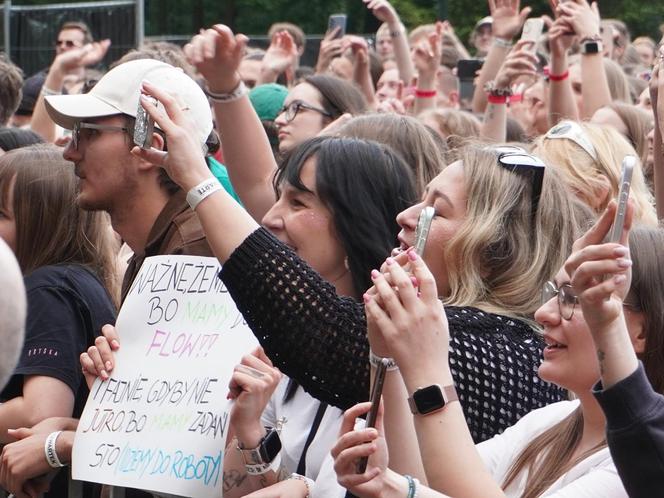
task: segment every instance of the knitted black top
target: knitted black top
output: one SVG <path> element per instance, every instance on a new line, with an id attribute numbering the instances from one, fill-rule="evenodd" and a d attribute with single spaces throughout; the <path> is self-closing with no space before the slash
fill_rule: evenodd
<path id="1" fill-rule="evenodd" d="M 242 314 L 274 364 L 316 398 L 343 409 L 368 399 L 370 375 L 364 306 L 353 299 L 336 295 L 335 289 L 288 248 L 265 230 L 259 228 L 239 246 L 224 265 L 220 275 Z M 526 323 L 507 317 L 483 312 L 477 309 L 447 306 L 446 310 L 451 336 L 449 360 L 457 391 L 472 435 L 476 443 L 489 438 L 515 423 L 520 417 L 533 410 L 565 398 L 562 390 L 539 379 L 536 371 L 541 359 L 542 342 L 537 333 Z"/>

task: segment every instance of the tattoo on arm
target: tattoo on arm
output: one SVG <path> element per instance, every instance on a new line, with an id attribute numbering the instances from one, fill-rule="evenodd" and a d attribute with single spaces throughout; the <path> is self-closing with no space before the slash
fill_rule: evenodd
<path id="1" fill-rule="evenodd" d="M 224 472 L 222 480 L 223 482 L 223 492 L 225 493 L 229 492 L 232 488 L 239 488 L 243 483 L 247 477 L 247 474 L 234 469 Z"/>
<path id="2" fill-rule="evenodd" d="M 600 369 L 600 374 L 604 376 L 604 364 L 603 364 L 605 357 L 605 353 L 601 350 L 597 349 L 597 355 L 599 363 Z"/>

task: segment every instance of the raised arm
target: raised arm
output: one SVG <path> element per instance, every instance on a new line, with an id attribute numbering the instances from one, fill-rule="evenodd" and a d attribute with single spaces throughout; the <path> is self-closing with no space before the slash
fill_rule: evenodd
<path id="1" fill-rule="evenodd" d="M 364 96 L 371 109 L 375 109 L 377 104 L 373 82 L 371 77 L 370 68 L 369 51 L 367 43 L 364 38 L 357 36 L 348 37 L 353 55 L 353 80 Z"/>
<path id="2" fill-rule="evenodd" d="M 531 11 L 530 6 L 520 10 L 520 0 L 488 0 L 489 8 L 493 19 L 492 32 L 494 40 L 480 72 L 473 96 L 472 107 L 474 113 L 484 113 L 487 103 L 487 97 L 483 87 L 487 82 L 494 79 L 504 60 L 511 49 L 513 40 L 521 30 L 524 23 Z"/>
<path id="3" fill-rule="evenodd" d="M 657 209 L 657 215 L 660 220 L 664 218 L 664 136 L 662 132 L 662 128 L 664 121 L 664 98 L 659 97 L 664 94 L 664 76 L 661 69 L 664 65 L 664 51 L 660 47 L 659 63 L 653 68 L 650 84 L 650 92 L 655 124 L 654 130 L 653 151 L 653 166 L 655 198 Z"/>
<path id="4" fill-rule="evenodd" d="M 502 65 L 492 85 L 493 89 L 489 96 L 489 100 L 481 130 L 481 137 L 501 143 L 506 141 L 506 134 L 507 104 L 506 97 L 500 95 L 509 95 L 514 82 L 517 78 L 524 76 L 536 79 L 537 75 L 536 65 L 537 59 L 530 49 L 533 42 L 525 41 L 519 41 Z"/>
<path id="5" fill-rule="evenodd" d="M 418 74 L 417 85 L 415 93 L 414 112 L 412 113 L 416 116 L 426 110 L 436 108 L 437 79 L 437 75 L 440 65 L 442 46 L 442 24 L 438 23 L 436 27 L 436 31 L 430 34 L 427 40 L 423 42 L 415 48 L 413 57 Z"/>
<path id="6" fill-rule="evenodd" d="M 229 98 L 230 94 L 240 89 L 241 80 L 238 70 L 248 38 L 243 35 L 235 36 L 227 26 L 217 25 L 194 37 L 184 50 L 189 60 L 205 78 L 208 91 L 212 94 L 220 95 L 221 99 L 212 99 L 217 128 L 220 133 L 225 162 L 231 182 L 247 210 L 256 221 L 260 221 L 275 201 L 275 196 L 271 182 L 276 165 L 268 137 L 245 92 L 238 93 L 236 98 Z"/>
<path id="7" fill-rule="evenodd" d="M 411 82 L 415 74 L 413 63 L 410 54 L 410 49 L 405 29 L 401 21 L 397 12 L 388 0 L 363 0 L 368 9 L 370 9 L 377 19 L 387 24 L 392 40 L 395 59 L 401 80 L 407 84 Z"/>
<path id="8" fill-rule="evenodd" d="M 259 76 L 256 83 L 258 85 L 276 82 L 280 74 L 284 73 L 289 84 L 293 82 L 295 66 L 298 56 L 297 47 L 292 37 L 288 31 L 281 31 L 274 35 L 268 48 L 261 62 L 261 67 Z"/>
<path id="9" fill-rule="evenodd" d="M 549 79 L 549 110 L 548 115 L 549 127 L 553 126 L 563 119 L 579 120 L 579 113 L 569 77 L 568 50 L 575 41 L 575 37 L 572 33 L 572 28 L 563 20 L 559 18 L 554 22 L 549 20 L 550 25 L 548 33 L 551 56 Z M 553 0 L 554 11 L 557 3 Z"/>
<path id="10" fill-rule="evenodd" d="M 111 44 L 110 40 L 103 41 L 86 44 L 82 47 L 73 49 L 56 56 L 49 70 L 41 91 L 36 102 L 30 124 L 31 129 L 43 137 L 45 141 L 53 143 L 56 139 L 56 126 L 47 113 L 44 103 L 44 96 L 61 94 L 66 76 L 70 73 L 98 63 L 102 60 Z"/>
<path id="11" fill-rule="evenodd" d="M 612 99 L 604 67 L 602 51 L 582 53 L 587 43 L 596 43 L 601 41 L 600 30 L 600 16 L 596 1 L 589 5 L 586 0 L 573 0 L 566 2 L 558 3 L 557 10 L 562 21 L 569 25 L 577 36 L 582 47 L 581 66 L 583 104 L 581 118 L 588 119 L 600 108 L 610 104 Z"/>

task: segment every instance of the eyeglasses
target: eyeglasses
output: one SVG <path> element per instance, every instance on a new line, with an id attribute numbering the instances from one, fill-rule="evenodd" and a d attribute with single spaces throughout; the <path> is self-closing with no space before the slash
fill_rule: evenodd
<path id="1" fill-rule="evenodd" d="M 55 44 L 56 44 L 57 47 L 61 47 L 64 46 L 68 48 L 72 48 L 76 46 L 78 46 L 75 41 L 69 40 L 57 40 Z"/>
<path id="2" fill-rule="evenodd" d="M 552 281 L 547 281 L 542 288 L 542 304 L 546 303 L 554 297 L 557 297 L 560 317 L 568 321 L 572 319 L 574 313 L 575 307 L 579 302 L 578 298 L 575 293 L 574 293 L 570 284 L 564 284 L 559 287 Z"/>
<path id="3" fill-rule="evenodd" d="M 567 139 L 572 141 L 581 148 L 596 161 L 599 159 L 595 148 L 582 127 L 577 123 L 573 121 L 563 121 L 553 127 L 545 134 L 545 138 L 550 139 Z"/>
<path id="4" fill-rule="evenodd" d="M 498 162 L 500 166 L 515 173 L 532 173 L 531 215 L 531 219 L 535 219 L 541 194 L 543 182 L 544 172 L 546 167 L 542 160 L 537 157 L 527 153 L 524 149 L 514 146 L 498 146 L 491 149 L 498 154 Z"/>
<path id="5" fill-rule="evenodd" d="M 285 121 L 288 123 L 294 119 L 301 109 L 305 109 L 314 111 L 319 113 L 329 118 L 333 118 L 332 114 L 331 114 L 323 109 L 316 107 L 299 100 L 296 100 L 285 106 L 278 112 L 277 116 L 284 114 Z"/>
<path id="6" fill-rule="evenodd" d="M 75 150 L 77 150 L 80 142 L 81 133 L 81 129 L 89 129 L 101 131 L 106 131 L 127 132 L 130 130 L 126 127 L 109 125 L 102 125 L 77 121 L 74 125 L 72 132 L 72 145 Z"/>

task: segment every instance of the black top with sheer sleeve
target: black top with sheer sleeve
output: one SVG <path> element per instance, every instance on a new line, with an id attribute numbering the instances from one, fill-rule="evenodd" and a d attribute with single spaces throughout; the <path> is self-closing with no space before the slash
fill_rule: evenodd
<path id="1" fill-rule="evenodd" d="M 350 298 L 337 296 L 334 288 L 287 247 L 262 228 L 255 231 L 235 250 L 222 269 L 220 275 L 242 314 L 268 355 L 279 369 L 302 385 L 312 396 L 345 410 L 359 402 L 368 400 L 370 377 L 364 305 Z M 464 308 L 447 306 L 446 310 L 451 336 L 449 359 L 456 387 L 474 442 L 480 442 L 501 432 L 528 412 L 565 398 L 562 390 L 539 379 L 537 373 L 543 345 L 540 336 L 527 324 L 509 317 L 487 313 L 475 308 Z"/>

